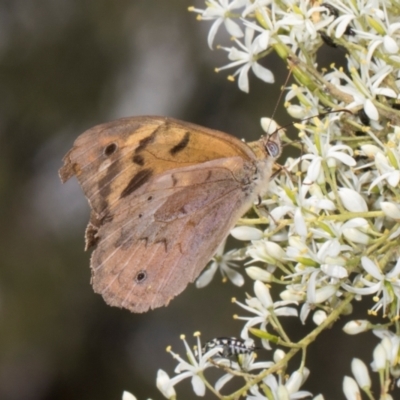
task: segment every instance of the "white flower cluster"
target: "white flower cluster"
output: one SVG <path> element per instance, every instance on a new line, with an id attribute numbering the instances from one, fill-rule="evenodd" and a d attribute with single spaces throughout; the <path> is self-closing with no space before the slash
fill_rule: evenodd
<path id="1" fill-rule="evenodd" d="M 400 280 L 400 12 L 398 0 L 329 0 L 322 2 L 307 0 L 207 0 L 205 9 L 191 7 L 201 21 L 212 21 L 207 42 L 212 49 L 218 31 L 224 28 L 233 39 L 233 46 L 217 46 L 228 54 L 229 64 L 218 69 L 237 68 L 230 79 L 238 78 L 238 87 L 249 93 L 249 72 L 269 84 L 275 81 L 272 72 L 259 62 L 273 51 L 290 67 L 297 84 L 287 88 L 285 106 L 291 116 L 305 121 L 295 125 L 299 132 L 299 141 L 291 142 L 285 135 L 281 139 L 302 149 L 299 157 L 287 159 L 281 171 L 270 184 L 268 197 L 254 210 L 258 218 L 242 218 L 230 234 L 244 243 L 244 249 L 224 253 L 222 246 L 210 266 L 198 280 L 198 288 L 209 283 L 217 270 L 239 287 L 245 281 L 234 262 L 248 258 L 246 273 L 254 282 L 254 297 L 247 296 L 244 302 L 236 302 L 248 315 L 236 317 L 245 322 L 240 336 L 247 340 L 251 334 L 260 339 L 264 348 L 271 349 L 271 345 L 287 347 L 287 353 L 277 348 L 270 360 L 256 363 L 251 356 L 234 363 L 228 360 L 220 366 L 226 373 L 214 386 L 205 379 L 203 370 L 217 367 L 211 351 L 195 356 L 185 341 L 188 362 L 174 355 L 179 362 L 176 376 L 170 379 L 164 371 L 158 372 L 157 385 L 166 398 L 176 399 L 174 384 L 185 378 L 191 377 L 194 392 L 200 396 L 208 389 L 220 397 L 223 386 L 233 377 L 244 379 L 244 386 L 228 398 L 244 397 L 248 400 L 289 399 L 308 397 L 310 393 L 299 390 L 308 375 L 308 370 L 302 363 L 288 379 L 283 377 L 289 361 L 300 349 L 305 349 L 323 329 L 332 325 L 341 314 L 351 314 L 353 301 L 369 295 L 374 303 L 366 313 L 372 318 L 379 312 L 388 320 L 384 325 L 373 324 L 373 320 L 354 320 L 345 325 L 344 332 L 355 335 L 372 329 L 383 341 L 373 352 L 372 370 L 379 374 L 381 387 L 378 397 L 371 394 L 369 372 L 361 360 L 354 359 L 352 368 L 355 379 L 345 376 L 342 386 L 347 400 L 360 399 L 360 388 L 372 399 L 391 399 L 389 382 L 398 380 L 400 368 L 399 352 Z M 317 327 L 314 332 L 295 344 L 291 341 L 278 320 L 283 316 L 298 316 L 303 324 L 310 314 Z M 319 69 L 316 59 L 319 48 L 326 45 L 346 51 L 346 65 L 338 67 L 333 65 L 329 71 Z M 273 301 L 269 292 L 269 285 L 281 286 L 280 301 Z M 261 119 L 265 132 L 270 125 L 269 119 Z M 313 399 L 323 399 L 321 394 Z"/>
<path id="2" fill-rule="evenodd" d="M 219 348 L 214 348 L 202 353 L 197 351 L 193 352 L 186 341 L 184 336 L 182 336 L 188 361 L 185 360 L 178 355 L 169 350 L 175 359 L 180 361 L 175 369 L 176 375 L 171 379 L 164 370 L 158 370 L 157 381 L 157 386 L 164 396 L 169 399 L 176 399 L 176 392 L 174 386 L 185 378 L 190 378 L 194 393 L 198 396 L 204 396 L 207 387 L 220 398 L 220 393 L 224 386 L 235 377 L 251 379 L 254 371 L 264 371 L 271 368 L 275 368 L 284 357 L 285 353 L 281 350 L 277 350 L 274 354 L 274 361 L 270 361 L 256 362 L 254 354 L 244 354 L 234 362 L 225 358 L 218 360 L 214 358 L 219 352 Z M 282 374 L 269 374 L 264 377 L 261 383 L 268 387 L 273 399 L 287 399 L 294 398 L 298 399 L 310 396 L 311 393 L 299 390 L 301 386 L 307 378 L 309 374 L 309 370 L 305 367 L 294 372 L 283 383 L 282 378 Z M 218 366 L 227 372 L 219 378 L 214 385 L 210 384 L 204 375 L 204 371 L 208 368 Z M 255 400 L 268 399 L 265 396 L 265 389 L 261 390 L 258 385 L 248 385 L 249 395 L 245 398 L 248 400 Z M 202 349 L 199 332 L 194 334 L 197 336 L 197 349 Z M 320 400 L 323 398 L 319 397 L 314 400 Z"/>

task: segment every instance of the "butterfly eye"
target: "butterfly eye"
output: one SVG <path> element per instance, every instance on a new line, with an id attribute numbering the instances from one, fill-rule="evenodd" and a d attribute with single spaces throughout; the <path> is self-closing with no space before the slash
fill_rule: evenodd
<path id="1" fill-rule="evenodd" d="M 279 156 L 280 152 L 280 147 L 277 143 L 270 141 L 269 140 L 266 144 L 266 148 L 268 152 L 271 156 L 275 158 L 275 157 Z"/>
<path id="2" fill-rule="evenodd" d="M 141 271 L 136 275 L 135 280 L 138 283 L 142 283 L 147 277 L 147 273 L 145 271 Z"/>
<path id="3" fill-rule="evenodd" d="M 117 145 L 116 143 L 112 143 L 105 147 L 104 151 L 104 155 L 108 157 L 109 156 L 113 154 L 117 149 Z"/>

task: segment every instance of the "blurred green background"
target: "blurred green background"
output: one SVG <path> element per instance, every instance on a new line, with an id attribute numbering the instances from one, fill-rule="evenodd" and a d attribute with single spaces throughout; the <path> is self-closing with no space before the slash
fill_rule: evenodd
<path id="1" fill-rule="evenodd" d="M 213 69 L 227 63 L 225 52 L 207 48 L 206 39 L 210 23 L 196 21 L 195 14 L 187 12 L 187 6 L 194 5 L 204 8 L 204 3 L 181 0 L 11 0 L 0 1 L 0 230 L 0 400 L 120 399 L 123 390 L 129 390 L 141 400 L 163 398 L 154 387 L 157 368 L 164 368 L 171 376 L 175 363 L 165 351 L 167 344 L 180 354 L 185 354 L 178 336 L 184 332 L 193 344 L 192 333 L 201 329 L 203 340 L 219 336 L 239 336 L 241 324 L 231 318 L 234 313 L 246 314 L 228 300 L 234 295 L 243 301 L 243 292 L 229 284 L 222 285 L 218 276 L 209 287 L 198 291 L 193 284 L 167 307 L 140 316 L 106 305 L 90 286 L 89 254 L 84 254 L 84 233 L 89 211 L 86 201 L 75 179 L 62 186 L 58 176 L 61 160 L 78 135 L 95 124 L 126 116 L 151 114 L 172 116 L 254 140 L 262 133 L 259 124 L 260 117 L 272 115 L 280 89 L 286 79 L 287 69 L 279 59 L 271 57 L 263 64 L 274 70 L 276 85 L 272 86 L 251 78 L 249 95 L 239 91 L 236 84 L 228 81 L 224 72 L 216 74 Z M 341 390 L 342 376 L 350 373 L 350 359 L 354 356 L 362 357 L 362 349 L 372 345 L 350 336 L 343 344 L 344 333 L 337 329 L 323 334 L 322 341 L 312 346 L 308 362 L 313 371 L 305 388 L 316 393 L 325 391 L 327 399 L 343 398 Z M 320 61 L 326 66 L 337 57 L 343 60 L 343 52 L 324 47 Z M 296 318 L 286 321 L 295 340 L 307 331 Z M 181 399 L 194 398 L 188 381 L 178 385 Z M 280 110 L 276 117 L 282 125 L 291 121 Z M 220 44 L 225 38 L 221 35 L 215 39 Z M 259 357 L 271 358 L 267 352 Z"/>

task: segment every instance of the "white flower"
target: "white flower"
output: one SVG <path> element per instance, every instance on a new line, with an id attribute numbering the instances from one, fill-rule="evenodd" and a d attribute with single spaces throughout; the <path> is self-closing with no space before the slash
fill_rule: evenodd
<path id="1" fill-rule="evenodd" d="M 259 324 L 262 330 L 266 330 L 266 327 L 269 321 L 269 318 L 272 313 L 277 316 L 297 316 L 297 310 L 291 307 L 285 307 L 289 304 L 297 304 L 293 301 L 281 301 L 273 302 L 268 289 L 262 281 L 255 281 L 254 286 L 254 290 L 256 297 L 246 299 L 246 305 L 237 301 L 236 302 L 239 306 L 256 315 L 253 317 L 236 317 L 239 319 L 247 321 L 241 333 L 241 338 L 246 339 L 249 337 L 248 332 L 249 328 Z M 268 341 L 263 339 L 263 343 L 264 347 L 269 348 L 269 344 Z"/>
<path id="2" fill-rule="evenodd" d="M 243 32 L 238 23 L 231 18 L 233 10 L 243 7 L 246 3 L 246 0 L 234 0 L 230 2 L 227 0 L 208 0 L 207 3 L 208 7 L 204 10 L 196 9 L 190 6 L 189 10 L 196 12 L 201 14 L 201 19 L 206 20 L 215 20 L 211 27 L 208 36 L 208 46 L 212 49 L 213 42 L 217 32 L 222 23 L 224 24 L 226 29 L 230 35 L 239 38 L 243 36 Z"/>
<path id="3" fill-rule="evenodd" d="M 206 369 L 213 365 L 210 363 L 209 359 L 216 355 L 221 350 L 218 348 L 213 348 L 203 354 L 200 350 L 195 355 L 188 345 L 183 335 L 180 337 L 183 340 L 186 352 L 189 362 L 185 361 L 181 357 L 170 350 L 168 351 L 180 362 L 175 369 L 175 371 L 178 375 L 170 379 L 166 372 L 160 369 L 157 375 L 157 387 L 162 392 L 165 397 L 170 398 L 176 396 L 174 388 L 175 385 L 184 379 L 191 378 L 191 381 L 194 392 L 199 396 L 203 396 L 205 393 L 206 386 L 201 376 L 205 369 Z M 203 349 L 200 340 L 200 335 L 196 332 L 197 340 L 197 349 Z"/>
<path id="4" fill-rule="evenodd" d="M 285 254 L 284 250 L 278 244 L 271 241 L 263 240 L 255 240 L 247 249 L 247 255 L 252 258 L 251 262 L 258 261 L 264 262 L 271 265 L 276 265 L 278 261 L 283 261 Z"/>
<path id="5" fill-rule="evenodd" d="M 364 38 L 370 40 L 368 47 L 373 49 L 372 54 L 376 48 L 382 44 L 382 48 L 386 53 L 391 54 L 397 54 L 399 50 L 399 47 L 397 43 L 398 37 L 396 33 L 400 28 L 400 23 L 398 22 L 390 23 L 386 10 L 386 7 L 382 7 L 376 15 L 369 15 L 369 21 L 373 26 L 375 31 L 378 33 L 376 34 L 360 29 L 355 30 L 356 35 L 360 38 Z M 370 60 L 371 55 L 366 59 Z M 369 53 L 372 51 L 369 49 Z M 378 14 L 382 13 L 382 15 Z"/>
<path id="6" fill-rule="evenodd" d="M 282 27 L 290 31 L 289 34 L 290 42 L 293 46 L 292 49 L 295 53 L 297 48 L 297 43 L 301 43 L 306 49 L 313 49 L 312 45 L 318 35 L 318 31 L 330 24 L 334 17 L 330 17 L 316 21 L 313 17 L 317 12 L 325 11 L 325 8 L 320 6 L 310 7 L 310 3 L 306 1 L 296 2 L 296 13 L 290 10 L 287 12 L 282 12 L 282 18 L 276 23 L 276 27 Z"/>
<path id="7" fill-rule="evenodd" d="M 239 251 L 234 249 L 224 254 L 225 240 L 219 247 L 210 264 L 199 277 L 196 281 L 196 288 L 202 288 L 206 286 L 210 283 L 214 276 L 217 270 L 219 269 L 223 277 L 229 279 L 233 284 L 237 286 L 241 286 L 244 284 L 244 280 L 243 275 L 235 270 L 238 266 L 232 261 L 237 260 L 243 260 L 244 258 Z"/>
<path id="8" fill-rule="evenodd" d="M 240 354 L 240 364 L 231 361 L 226 360 L 224 361 L 228 361 L 227 365 L 232 369 L 249 372 L 254 370 L 263 369 L 267 369 L 273 366 L 275 362 L 269 361 L 255 362 L 256 357 L 254 353 L 249 354 Z M 215 388 L 218 392 L 231 380 L 236 376 L 230 373 L 227 373 L 219 378 L 215 384 Z"/>
<path id="9" fill-rule="evenodd" d="M 354 218 L 349 220 L 342 225 L 340 230 L 344 237 L 351 242 L 363 244 L 368 244 L 371 240 L 369 236 L 362 231 L 368 228 L 368 221 L 363 218 Z M 351 201 L 348 202 L 351 203 Z"/>
<path id="10" fill-rule="evenodd" d="M 398 369 L 399 364 L 399 360 L 398 355 L 400 347 L 400 337 L 395 333 L 388 330 L 376 329 L 373 332 L 375 335 L 382 339 L 381 343 L 386 352 L 386 356 L 389 362 L 391 367 L 397 367 Z M 397 375 L 396 377 L 398 377 L 398 373 Z"/>
<path id="11" fill-rule="evenodd" d="M 366 67 L 363 63 L 358 70 L 349 59 L 349 69 L 352 77 L 350 77 L 342 71 L 336 70 L 326 75 L 325 79 L 336 85 L 339 90 L 352 96 L 354 100 L 349 104 L 345 108 L 352 109 L 362 105 L 365 113 L 372 122 L 378 121 L 379 117 L 379 112 L 372 100 L 379 95 L 391 95 L 393 92 L 380 87 L 384 79 L 391 71 L 390 67 L 377 70 L 375 74 L 371 76 L 370 71 L 366 69 Z M 379 127 L 378 123 L 375 127 Z"/>
<path id="12" fill-rule="evenodd" d="M 265 31 L 253 39 L 255 30 L 251 28 L 246 28 L 244 42 L 242 43 L 236 39 L 234 40 L 241 49 L 241 50 L 234 47 L 229 48 L 223 47 L 224 50 L 228 52 L 228 57 L 232 62 L 225 66 L 217 69 L 218 71 L 239 66 L 241 67 L 232 75 L 234 77 L 239 74 L 238 85 L 241 90 L 245 92 L 249 92 L 248 72 L 251 69 L 258 78 L 268 83 L 274 83 L 274 77 L 271 71 L 257 63 L 258 55 L 267 49 L 269 45 L 270 36 L 268 31 Z"/>
<path id="13" fill-rule="evenodd" d="M 385 314 L 387 311 L 388 305 L 392 303 L 395 297 L 397 298 L 396 313 L 397 317 L 399 315 L 400 291 L 400 281 L 399 277 L 400 271 L 400 258 L 394 267 L 388 272 L 384 274 L 378 265 L 369 258 L 364 256 L 361 260 L 362 266 L 367 274 L 371 276 L 372 280 L 367 279 L 362 275 L 359 276 L 359 282 L 365 286 L 363 287 L 359 287 L 351 286 L 345 283 L 342 284 L 342 287 L 350 292 L 360 295 L 370 295 L 376 292 L 375 301 L 376 299 L 376 304 L 371 311 L 375 312 L 382 308 Z"/>
<path id="14" fill-rule="evenodd" d="M 344 14 L 334 19 L 334 20 L 329 26 L 327 30 L 327 34 L 330 36 L 333 29 L 336 27 L 335 32 L 335 38 L 340 38 L 346 31 L 351 21 L 354 20 L 355 16 L 350 14 Z"/>
<path id="15" fill-rule="evenodd" d="M 307 144 L 308 150 L 312 152 L 311 154 L 306 154 L 302 156 L 302 159 L 311 160 L 307 173 L 305 183 L 311 183 L 315 182 L 322 172 L 322 162 L 325 161 L 329 168 L 336 167 L 337 161 L 351 167 L 356 165 L 356 162 L 352 156 L 353 152 L 349 146 L 340 144 L 331 146 L 328 140 L 321 144 L 319 149 L 308 137 L 304 135 L 302 140 Z"/>
<path id="16" fill-rule="evenodd" d="M 305 381 L 309 375 L 309 371 L 306 367 L 302 370 L 298 370 L 293 372 L 284 384 L 278 381 L 274 375 L 268 375 L 263 381 L 270 389 L 272 393 L 274 400 L 288 399 L 289 400 L 299 399 L 311 396 L 311 393 L 307 391 L 301 391 L 299 390 L 301 386 Z"/>
<path id="17" fill-rule="evenodd" d="M 323 196 L 314 195 L 307 197 L 308 192 L 312 190 L 312 185 L 304 183 L 299 189 L 299 193 L 296 192 L 294 188 L 286 187 L 285 188 L 277 187 L 272 192 L 277 195 L 279 199 L 278 201 L 279 205 L 270 212 L 272 221 L 279 221 L 287 214 L 292 215 L 294 219 L 293 229 L 298 235 L 304 238 L 308 232 L 304 216 L 308 211 L 314 214 L 318 214 L 322 210 L 334 210 L 335 206 L 333 202 Z"/>
<path id="18" fill-rule="evenodd" d="M 381 153 L 376 153 L 375 160 L 376 166 L 381 175 L 372 182 L 368 190 L 370 192 L 373 187 L 377 185 L 380 181 L 386 180 L 389 185 L 393 187 L 397 187 L 400 181 L 400 167 L 396 167 L 392 165 L 388 157 L 387 157 Z"/>
<path id="19" fill-rule="evenodd" d="M 266 6 L 270 4 L 274 0 L 253 0 L 252 2 L 248 2 L 247 5 L 247 6 L 242 13 L 242 16 L 245 17 L 249 14 L 253 12 L 258 9 L 260 10 L 264 8 Z"/>

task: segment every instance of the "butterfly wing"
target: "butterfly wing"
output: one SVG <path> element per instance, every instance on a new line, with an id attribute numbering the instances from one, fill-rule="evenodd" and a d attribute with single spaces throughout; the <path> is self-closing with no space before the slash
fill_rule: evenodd
<path id="1" fill-rule="evenodd" d="M 230 135 L 170 119 L 158 117 L 139 117 L 116 121 L 93 128 L 80 136 L 64 159 L 64 167 L 59 171 L 63 182 L 76 174 L 92 208 L 91 218 L 86 233 L 86 247 L 95 247 L 91 262 L 93 287 L 109 304 L 127 308 L 134 312 L 143 312 L 166 304 L 198 276 L 235 222 L 249 206 L 254 197 L 253 182 L 257 170 L 254 153 L 243 143 Z"/>
<path id="2" fill-rule="evenodd" d="M 112 221 L 104 223 L 98 230 L 99 244 L 92 254 L 92 282 L 95 291 L 102 294 L 108 304 L 126 308 L 136 312 L 143 312 L 166 304 L 196 278 L 215 252 L 219 244 L 227 235 L 231 227 L 243 212 L 243 205 L 247 203 L 248 196 L 243 190 L 241 182 L 237 181 L 232 173 L 232 168 L 238 168 L 244 161 L 239 157 L 212 161 L 196 166 L 185 167 L 173 172 L 169 171 L 157 177 L 146 185 L 119 209 Z"/>
<path id="3" fill-rule="evenodd" d="M 73 147 L 63 159 L 64 165 L 60 170 L 60 176 L 63 182 L 75 175 L 79 182 L 93 210 L 99 218 L 104 218 L 112 209 L 117 208 L 123 194 L 128 195 L 153 177 L 168 170 L 197 164 L 215 159 L 238 156 L 251 160 L 255 155 L 244 143 L 228 134 L 169 118 L 161 117 L 149 117 L 145 116 L 121 119 L 94 127 L 80 135 L 76 140 Z"/>

